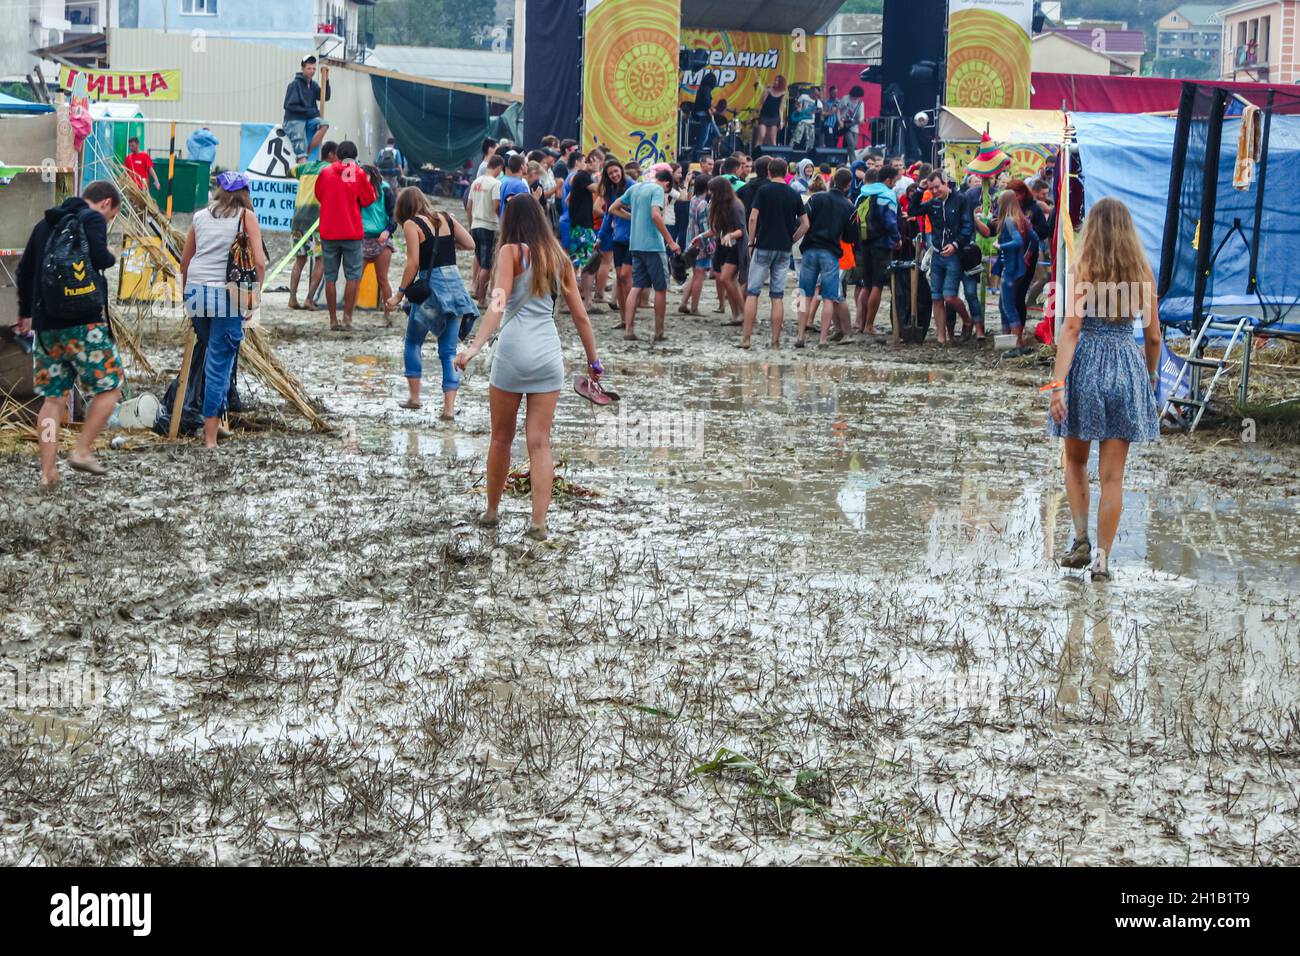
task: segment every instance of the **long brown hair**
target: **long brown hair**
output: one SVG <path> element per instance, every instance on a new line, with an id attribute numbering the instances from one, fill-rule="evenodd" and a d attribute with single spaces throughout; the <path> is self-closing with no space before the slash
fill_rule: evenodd
<path id="1" fill-rule="evenodd" d="M 394 217 L 399 224 L 403 224 L 407 221 L 418 216 L 424 216 L 432 221 L 432 210 L 425 194 L 417 186 L 409 186 L 402 189 L 397 196 L 394 213 Z"/>
<path id="2" fill-rule="evenodd" d="M 556 237 L 549 220 L 536 199 L 530 193 L 520 193 L 511 197 L 505 205 L 500 227 L 498 251 L 509 245 L 518 245 L 527 248 L 528 262 L 532 269 L 529 291 L 535 296 L 558 295 L 572 288 L 575 280 L 572 264 Z"/>
<path id="3" fill-rule="evenodd" d="M 228 191 L 217 185 L 216 194 L 209 207 L 210 214 L 215 218 L 228 218 L 240 215 L 244 211 L 252 211 L 253 207 L 248 188 Z"/>
<path id="4" fill-rule="evenodd" d="M 723 233 L 735 231 L 743 226 L 743 217 L 736 213 L 735 206 L 739 201 L 730 183 L 725 177 L 720 176 L 712 178 L 709 183 L 710 201 L 708 221 L 709 227 L 719 239 Z"/>
<path id="5" fill-rule="evenodd" d="M 1154 293 L 1154 279 L 1146 253 L 1128 208 L 1117 199 L 1107 197 L 1099 200 L 1088 209 L 1075 263 L 1074 281 L 1089 284 L 1095 290 L 1130 288 L 1134 290 L 1127 300 L 1127 309 L 1121 303 L 1116 312 L 1128 314 L 1101 315 L 1108 320 L 1121 321 L 1135 318 L 1134 314 Z"/>

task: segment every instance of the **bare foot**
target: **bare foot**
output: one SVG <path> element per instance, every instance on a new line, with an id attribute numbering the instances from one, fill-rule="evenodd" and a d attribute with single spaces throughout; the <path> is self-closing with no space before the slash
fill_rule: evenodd
<path id="1" fill-rule="evenodd" d="M 74 450 L 67 455 L 67 463 L 75 470 L 98 476 L 107 475 L 107 468 L 95 458 L 94 454 L 83 454 Z"/>

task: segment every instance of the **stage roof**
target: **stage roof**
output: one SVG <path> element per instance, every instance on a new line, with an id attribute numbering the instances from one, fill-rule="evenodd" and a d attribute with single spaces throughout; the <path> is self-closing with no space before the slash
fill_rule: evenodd
<path id="1" fill-rule="evenodd" d="M 681 19 L 683 27 L 780 33 L 787 33 L 796 28 L 801 28 L 810 33 L 822 28 L 842 7 L 845 0 L 737 0 L 681 0 Z"/>

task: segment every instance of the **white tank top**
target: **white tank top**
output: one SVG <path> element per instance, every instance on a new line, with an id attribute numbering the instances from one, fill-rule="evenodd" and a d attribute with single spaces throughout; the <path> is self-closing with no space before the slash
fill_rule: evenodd
<path id="1" fill-rule="evenodd" d="M 230 249 L 238 230 L 240 215 L 221 218 L 214 217 L 208 207 L 194 213 L 193 224 L 195 235 L 195 254 L 191 260 L 187 276 L 188 282 L 193 284 L 224 285 Z"/>

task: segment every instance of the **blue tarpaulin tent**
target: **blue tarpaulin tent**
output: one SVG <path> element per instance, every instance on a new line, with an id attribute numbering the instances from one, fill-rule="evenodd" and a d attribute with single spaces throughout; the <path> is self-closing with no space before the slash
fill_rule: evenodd
<path id="1" fill-rule="evenodd" d="M 1080 113 L 1069 114 L 1078 134 L 1086 203 L 1109 195 L 1120 200 L 1130 209 L 1155 272 L 1159 272 L 1176 119 L 1162 116 Z M 1295 185 L 1300 183 L 1300 116 L 1274 115 L 1272 119 L 1257 275 L 1260 296 L 1269 304 L 1284 308 L 1300 299 L 1300 219 L 1295 206 Z M 1230 118 L 1224 122 L 1212 248 L 1217 248 L 1239 219 L 1246 238 L 1239 233 L 1230 236 L 1214 263 L 1207 294 L 1206 311 L 1220 315 L 1260 314 L 1259 298 L 1247 288 L 1250 257 L 1247 244 L 1254 223 L 1257 181 L 1248 190 L 1234 190 L 1232 180 L 1240 120 Z M 1184 322 L 1192 320 L 1193 269 L 1179 269 L 1159 306 L 1162 322 Z M 1178 226 L 1186 235 L 1188 249 L 1197 224 L 1192 216 Z M 1283 320 L 1288 327 L 1300 321 L 1294 311 Z"/>
<path id="2" fill-rule="evenodd" d="M 55 108 L 50 105 L 25 101 L 0 92 L 0 113 L 47 113 L 54 112 Z"/>

